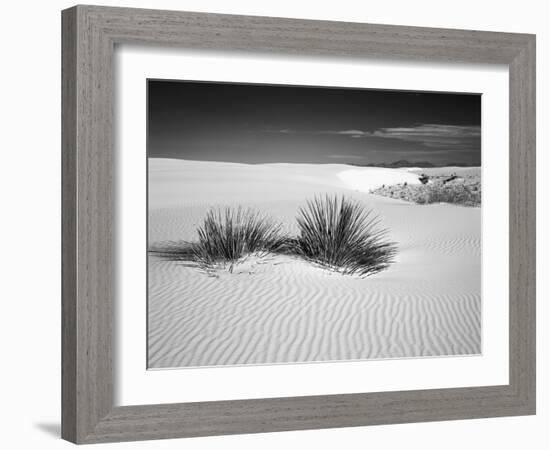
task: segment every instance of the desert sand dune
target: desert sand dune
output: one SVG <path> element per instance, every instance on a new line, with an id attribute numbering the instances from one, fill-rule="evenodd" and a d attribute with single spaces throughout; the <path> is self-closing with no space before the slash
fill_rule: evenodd
<path id="1" fill-rule="evenodd" d="M 149 368 L 280 363 L 477 354 L 481 353 L 481 210 L 445 204 L 418 205 L 365 193 L 373 184 L 414 183 L 418 175 L 405 170 L 373 168 L 351 168 L 347 165 L 283 164 L 254 165 L 160 159 L 149 159 L 149 248 L 171 241 L 196 239 L 195 229 L 210 206 L 237 205 L 254 207 L 283 222 L 288 232 L 295 232 L 296 209 L 315 194 L 332 193 L 346 194 L 376 211 L 400 250 L 395 261 L 386 271 L 364 278 L 336 274 L 300 259 L 287 256 L 252 257 L 236 267 L 234 273 L 220 272 L 214 277 L 180 262 L 167 261 L 149 254 L 148 342 Z"/>

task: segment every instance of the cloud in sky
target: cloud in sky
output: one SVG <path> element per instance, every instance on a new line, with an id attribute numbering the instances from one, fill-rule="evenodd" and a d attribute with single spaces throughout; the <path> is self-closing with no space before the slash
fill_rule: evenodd
<path id="1" fill-rule="evenodd" d="M 376 137 L 392 139 L 397 139 L 410 142 L 417 142 L 429 147 L 449 147 L 453 148 L 458 146 L 467 147 L 478 141 L 481 135 L 481 131 L 479 126 L 466 126 L 450 125 L 428 124 L 424 124 L 411 127 L 406 127 L 384 128 L 377 130 L 369 135 Z"/>
<path id="2" fill-rule="evenodd" d="M 418 143 L 427 147 L 456 149 L 461 148 L 470 148 L 479 146 L 479 142 L 481 134 L 480 126 L 444 125 L 446 124 L 420 124 L 408 127 L 396 127 L 380 128 L 374 131 L 365 131 L 356 129 L 342 130 L 325 130 L 311 132 L 315 134 L 339 135 L 357 139 L 364 138 L 397 139 L 402 141 Z M 277 131 L 280 133 L 291 134 L 300 132 L 288 129 Z"/>
<path id="3" fill-rule="evenodd" d="M 350 159 L 357 160 L 361 160 L 365 159 L 365 155 L 345 154 L 330 154 L 326 155 L 327 158 L 336 159 L 344 159 L 348 160 Z"/>

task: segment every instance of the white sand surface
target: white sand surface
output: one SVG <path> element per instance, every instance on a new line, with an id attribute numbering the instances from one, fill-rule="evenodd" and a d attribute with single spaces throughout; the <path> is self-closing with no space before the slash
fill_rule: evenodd
<path id="1" fill-rule="evenodd" d="M 315 194 L 334 193 L 345 194 L 375 209 L 390 232 L 390 238 L 398 243 L 399 252 L 395 263 L 385 271 L 366 278 L 336 274 L 291 257 L 250 258 L 232 273 L 220 272 L 218 277 L 213 277 L 183 263 L 163 260 L 153 255 L 149 256 L 148 336 L 149 368 L 280 363 L 477 354 L 481 352 L 481 209 L 450 205 L 418 205 L 365 193 L 376 185 L 415 181 L 417 175 L 401 169 L 355 168 L 346 165 L 284 164 L 254 165 L 160 159 L 149 159 L 149 246 L 157 246 L 167 241 L 196 239 L 196 228 L 210 207 L 229 205 L 254 207 L 283 222 L 289 232 L 295 232 L 296 209 Z"/>
<path id="2" fill-rule="evenodd" d="M 400 184 L 405 182 L 409 184 L 420 184 L 419 177 L 416 173 L 410 173 L 407 171 L 398 169 L 371 167 L 363 168 L 343 170 L 337 174 L 339 179 L 349 188 L 367 193 L 372 190 L 383 185 L 389 185 Z"/>

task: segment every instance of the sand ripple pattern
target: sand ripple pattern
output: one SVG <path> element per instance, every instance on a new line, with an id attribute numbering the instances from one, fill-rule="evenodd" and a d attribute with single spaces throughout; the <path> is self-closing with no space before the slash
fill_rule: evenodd
<path id="1" fill-rule="evenodd" d="M 170 367 L 257 364 L 449 355 L 480 354 L 481 312 L 480 294 L 456 287 L 450 291 L 444 289 L 427 292 L 421 283 L 402 283 L 397 290 L 390 279 L 359 279 L 330 273 L 299 260 L 277 256 L 262 261 L 235 274 L 214 278 L 177 263 L 151 259 L 150 264 L 149 330 L 149 367 Z"/>
<path id="2" fill-rule="evenodd" d="M 149 368 L 159 368 L 282 363 L 479 354 L 481 350 L 481 209 L 448 205 L 416 205 L 343 188 L 336 174 L 343 169 L 335 164 L 306 168 L 312 175 L 303 176 L 304 165 L 266 165 L 260 170 L 237 164 L 226 180 L 218 178 L 218 173 L 229 173 L 228 166 L 216 167 L 219 172 L 212 173 L 209 163 L 178 163 L 178 171 L 171 179 L 177 179 L 182 192 L 194 192 L 188 197 L 177 195 L 171 200 L 163 193 L 175 191 L 164 187 L 161 169 L 170 168 L 169 162 L 164 162 L 152 178 L 151 192 L 152 206 L 158 197 L 159 206 L 151 208 L 149 218 L 149 242 L 151 246 L 170 240 L 194 239 L 196 226 L 210 205 L 229 203 L 222 197 L 230 192 L 229 201 L 265 210 L 292 229 L 296 208 L 315 191 L 344 193 L 376 209 L 399 248 L 398 260 L 388 270 L 364 279 L 332 273 L 299 259 L 280 256 L 251 259 L 232 274 L 221 272 L 218 277 L 211 277 L 195 268 L 149 256 L 148 325 Z M 207 185 L 208 177 L 217 179 L 218 185 Z M 261 171 L 263 178 L 257 183 L 254 178 Z M 248 185 L 233 181 L 245 179 Z M 191 180 L 189 186 L 178 180 Z M 201 179 L 199 188 L 193 179 Z"/>

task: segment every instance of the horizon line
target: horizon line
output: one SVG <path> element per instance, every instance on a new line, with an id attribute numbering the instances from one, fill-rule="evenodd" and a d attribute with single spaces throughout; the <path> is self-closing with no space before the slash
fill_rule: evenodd
<path id="1" fill-rule="evenodd" d="M 433 166 L 433 168 L 452 167 L 481 167 L 482 163 L 476 164 L 460 163 L 454 162 L 442 164 L 431 163 L 428 161 L 419 161 L 399 160 L 386 163 L 367 163 L 337 162 L 284 162 L 286 161 L 260 163 L 218 160 L 204 160 L 183 158 L 171 157 L 167 157 L 147 156 L 146 159 L 161 159 L 182 161 L 199 162 L 224 163 L 231 164 L 257 165 L 280 164 L 294 164 L 298 165 L 302 164 L 333 165 L 345 165 L 359 167 L 384 167 L 384 165 L 389 165 L 397 163 L 401 161 L 405 161 L 413 167 L 423 167 L 430 168 L 422 165 L 427 163 Z M 393 167 L 385 167 L 389 169 Z M 418 165 L 419 166 L 413 166 L 411 165 Z"/>

